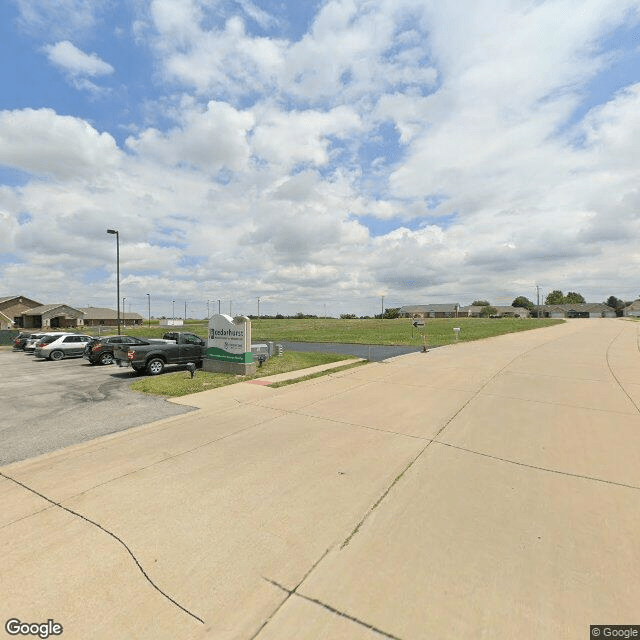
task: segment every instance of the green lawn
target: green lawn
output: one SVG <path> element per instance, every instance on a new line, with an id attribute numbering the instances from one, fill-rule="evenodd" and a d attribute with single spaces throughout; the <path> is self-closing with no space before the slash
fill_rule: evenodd
<path id="1" fill-rule="evenodd" d="M 257 342 L 268 340 L 311 342 L 326 342 L 393 345 L 414 345 L 418 346 L 423 344 L 423 329 L 429 347 L 455 343 L 454 327 L 460 327 L 459 341 L 470 341 L 498 335 L 548 326 L 562 322 L 562 320 L 536 319 L 514 319 L 508 318 L 496 319 L 454 318 L 452 319 L 426 319 L 424 327 L 414 328 L 410 319 L 380 320 L 300 319 L 274 320 L 259 319 L 252 322 L 252 341 Z"/>
<path id="2" fill-rule="evenodd" d="M 564 322 L 563 320 L 502 318 L 496 319 L 463 318 L 441 319 L 427 319 L 424 328 L 414 328 L 409 319 L 384 320 L 366 319 L 345 320 L 328 318 L 318 319 L 253 319 L 252 324 L 252 342 L 279 341 L 304 342 L 325 342 L 392 345 L 412 345 L 419 346 L 423 344 L 423 329 L 429 346 L 439 346 L 455 342 L 454 327 L 460 327 L 459 341 L 470 341 L 520 331 L 544 327 Z M 141 326 L 136 328 L 128 328 L 124 331 L 127 335 L 155 337 L 161 337 L 167 328 Z M 185 329 L 206 338 L 207 333 L 206 323 L 189 323 Z"/>
<path id="3" fill-rule="evenodd" d="M 297 352 L 289 351 L 280 356 L 271 357 L 262 367 L 258 367 L 256 376 L 240 376 L 229 374 L 208 372 L 199 370 L 195 374 L 193 380 L 187 371 L 182 370 L 157 376 L 143 378 L 131 385 L 130 389 L 146 393 L 172 397 L 176 397 L 220 387 L 239 382 L 307 368 L 338 361 L 352 359 L 353 356 L 310 352 Z"/>

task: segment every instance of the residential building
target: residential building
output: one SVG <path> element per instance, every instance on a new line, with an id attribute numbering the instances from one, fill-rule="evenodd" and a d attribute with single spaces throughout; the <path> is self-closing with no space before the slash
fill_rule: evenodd
<path id="1" fill-rule="evenodd" d="M 640 317 L 640 299 L 633 302 L 628 306 L 623 309 L 623 315 L 626 317 Z"/>
<path id="2" fill-rule="evenodd" d="M 553 318 L 616 318 L 616 310 L 603 303 L 576 303 L 574 304 L 542 305 L 533 307 L 539 311 L 542 317 Z"/>
<path id="3" fill-rule="evenodd" d="M 22 313 L 28 310 L 42 305 L 42 303 L 20 295 L 0 297 L 0 328 L 5 329 L 9 329 L 15 327 L 23 327 L 23 322 Z"/>
<path id="4" fill-rule="evenodd" d="M 22 313 L 22 327 L 29 329 L 48 329 L 69 328 L 83 326 L 84 316 L 82 311 L 61 303 L 36 306 Z"/>
<path id="5" fill-rule="evenodd" d="M 112 309 L 106 308 L 88 307 L 82 309 L 84 316 L 84 322 L 85 326 L 113 326 L 117 327 L 117 311 Z M 140 314 L 132 312 L 124 312 L 120 311 L 121 324 L 128 326 L 142 325 L 144 319 Z"/>

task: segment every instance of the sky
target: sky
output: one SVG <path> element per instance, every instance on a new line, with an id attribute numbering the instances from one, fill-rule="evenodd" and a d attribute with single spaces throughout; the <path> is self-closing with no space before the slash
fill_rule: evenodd
<path id="1" fill-rule="evenodd" d="M 204 317 L 209 312 L 260 314 L 374 315 L 384 306 L 456 302 L 465 306 L 478 298 L 506 306 L 521 294 L 535 302 L 554 289 L 579 292 L 590 302 L 602 302 L 612 295 L 629 301 L 640 297 L 640 0 L 229 0 L 6 0 L 0 4 L 0 296 L 23 295 L 41 302 L 116 308 L 116 237 L 105 230 L 119 230 L 121 298 L 127 311 L 163 316 Z"/>

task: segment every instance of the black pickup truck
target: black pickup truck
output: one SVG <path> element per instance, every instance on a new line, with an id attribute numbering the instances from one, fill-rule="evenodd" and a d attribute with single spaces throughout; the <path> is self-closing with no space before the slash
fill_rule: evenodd
<path id="1" fill-rule="evenodd" d="M 165 365 L 194 363 L 197 367 L 201 367 L 206 349 L 206 341 L 193 333 L 175 332 L 164 333 L 163 341 L 141 340 L 138 344 L 122 346 L 114 349 L 114 358 L 118 366 L 125 367 L 131 366 L 137 372 L 147 371 L 151 375 L 157 375 L 163 372 Z"/>

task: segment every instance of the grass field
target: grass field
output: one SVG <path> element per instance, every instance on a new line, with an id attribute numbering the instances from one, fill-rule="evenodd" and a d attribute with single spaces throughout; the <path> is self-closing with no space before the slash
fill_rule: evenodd
<path id="1" fill-rule="evenodd" d="M 256 319 L 252 321 L 252 342 L 276 341 L 305 342 L 315 342 L 419 346 L 423 344 L 423 331 L 429 346 L 440 346 L 455 342 L 454 327 L 460 327 L 459 342 L 466 342 L 514 332 L 546 327 L 563 322 L 563 320 L 502 318 L 496 319 L 463 318 L 441 319 L 427 319 L 424 327 L 414 328 L 409 319 L 383 320 L 367 319 L 359 320 L 323 319 Z M 150 329 L 146 326 L 125 329 L 123 333 L 136 336 L 161 337 L 168 329 L 155 326 Z M 190 331 L 206 338 L 207 327 L 204 322 L 194 322 L 184 325 L 183 330 Z"/>
<path id="2" fill-rule="evenodd" d="M 257 373 L 253 376 L 239 376 L 228 374 L 197 371 L 192 379 L 189 373 L 183 370 L 172 373 L 166 373 L 160 376 L 147 377 L 132 384 L 130 389 L 141 392 L 171 397 L 176 397 L 220 387 L 244 381 L 307 368 L 353 358 L 351 356 L 310 352 L 286 352 L 281 356 L 272 357 L 261 367 L 257 368 Z"/>

